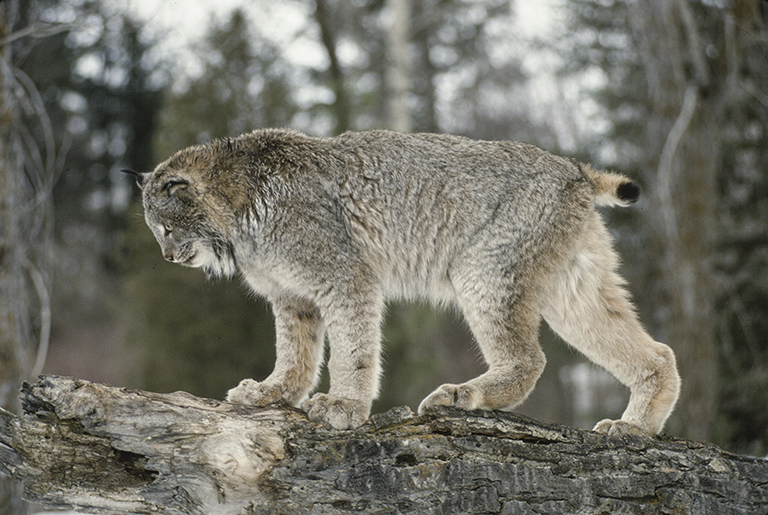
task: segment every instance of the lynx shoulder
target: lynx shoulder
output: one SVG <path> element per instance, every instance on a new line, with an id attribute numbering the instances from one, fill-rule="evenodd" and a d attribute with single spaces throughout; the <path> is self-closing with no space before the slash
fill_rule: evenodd
<path id="1" fill-rule="evenodd" d="M 342 429 L 363 424 L 379 388 L 382 314 L 387 299 L 417 297 L 454 305 L 462 312 L 486 360 L 487 372 L 462 384 L 443 384 L 421 402 L 419 412 L 440 404 L 469 409 L 511 410 L 529 396 L 546 362 L 538 341 L 538 328 L 542 318 L 566 341 L 631 389 L 629 405 L 620 420 L 603 420 L 594 428 L 603 433 L 632 432 L 651 435 L 659 432 L 677 400 L 680 382 L 672 349 L 653 340 L 640 324 L 617 270 L 618 259 L 595 204 L 625 206 L 637 200 L 640 190 L 634 182 L 619 174 L 603 172 L 523 143 L 477 141 L 457 136 L 376 131 L 344 134 L 334 138 L 313 138 L 290 130 L 263 130 L 179 151 L 148 174 L 137 174 L 142 189 L 145 218 L 168 261 L 202 269 L 211 277 L 241 275 L 253 291 L 271 301 L 275 317 L 277 358 L 273 372 L 262 381 L 246 379 L 228 393 L 229 401 L 262 406 L 280 400 L 307 410 L 309 417 Z M 310 395 L 317 384 L 326 334 L 330 347 L 329 392 Z"/>

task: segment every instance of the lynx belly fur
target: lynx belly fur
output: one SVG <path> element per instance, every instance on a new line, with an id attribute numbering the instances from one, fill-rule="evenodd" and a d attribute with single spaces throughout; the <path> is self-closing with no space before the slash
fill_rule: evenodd
<path id="1" fill-rule="evenodd" d="M 419 412 L 441 404 L 465 409 L 512 410 L 530 394 L 546 362 L 537 337 L 542 317 L 559 336 L 631 389 L 630 402 L 620 420 L 602 420 L 594 429 L 603 433 L 634 433 L 652 435 L 659 432 L 677 400 L 680 382 L 672 349 L 651 339 L 639 322 L 617 268 L 618 258 L 595 204 L 624 206 L 636 201 L 640 188 L 622 175 L 602 172 L 523 143 L 477 141 L 457 136 L 376 131 L 344 134 L 333 138 L 313 138 L 291 130 L 259 130 L 242 136 L 181 150 L 151 172 L 138 175 L 147 222 L 168 261 L 203 269 L 210 278 L 240 275 L 250 288 L 270 301 L 275 315 L 277 357 L 273 373 L 261 382 L 245 378 L 227 397 L 230 402 L 261 406 L 281 400 L 307 411 L 309 418 L 343 430 L 364 424 L 379 388 L 382 318 L 386 299 L 419 298 L 456 306 L 465 318 L 486 361 L 487 372 L 462 384 L 443 384 L 422 401 Z M 318 380 L 326 338 L 330 346 L 330 391 L 310 396 Z"/>

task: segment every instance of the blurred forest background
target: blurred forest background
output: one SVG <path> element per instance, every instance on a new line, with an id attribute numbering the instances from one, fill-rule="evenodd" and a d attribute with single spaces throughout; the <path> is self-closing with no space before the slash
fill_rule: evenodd
<path id="1" fill-rule="evenodd" d="M 530 11 L 522 18 L 523 0 L 253 0 L 236 9 L 212 13 L 205 28 L 181 53 L 166 43 L 182 28 L 165 29 L 120 2 L 104 0 L 4 0 L 0 10 L 0 402 L 14 409 L 19 385 L 41 371 L 158 391 L 182 390 L 219 399 L 243 377 L 265 378 L 273 365 L 273 323 L 268 305 L 250 296 L 238 281 L 208 283 L 201 272 L 166 263 L 142 218 L 138 189 L 119 170 L 124 167 L 145 171 L 181 147 L 262 127 L 288 126 L 319 136 L 373 128 L 456 133 L 484 139 L 517 139 L 628 174 L 644 187 L 643 201 L 631 209 L 606 211 L 642 319 L 653 335 L 675 349 L 684 383 L 681 400 L 666 429 L 670 434 L 715 442 L 733 451 L 764 456 L 768 450 L 768 4 L 762 0 L 567 0 L 553 2 L 549 23 L 540 23 Z M 413 408 L 438 384 L 465 380 L 481 372 L 484 366 L 465 326 L 454 314 L 419 305 L 392 305 L 385 328 L 385 377 L 374 412 L 405 403 Z M 543 323 L 541 339 L 549 360 L 545 375 L 520 411 L 536 417 L 590 428 L 600 418 L 621 416 L 628 394 L 622 386 L 551 335 Z"/>

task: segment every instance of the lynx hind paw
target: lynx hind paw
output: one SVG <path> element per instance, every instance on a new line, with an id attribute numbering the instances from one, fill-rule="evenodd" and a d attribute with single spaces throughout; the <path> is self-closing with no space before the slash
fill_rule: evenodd
<path id="1" fill-rule="evenodd" d="M 480 407 L 482 395 L 479 389 L 471 385 L 465 384 L 458 385 L 452 384 L 443 384 L 424 399 L 420 404 L 418 410 L 418 414 L 423 414 L 429 408 L 437 406 L 451 406 L 467 410 L 472 410 Z"/>
<path id="2" fill-rule="evenodd" d="M 617 436 L 627 434 L 650 437 L 648 436 L 653 436 L 649 432 L 636 425 L 620 420 L 605 419 L 597 423 L 593 430 L 593 431 L 611 436 Z"/>
<path id="3" fill-rule="evenodd" d="M 359 400 L 348 399 L 337 397 L 327 394 L 318 393 L 313 396 L 302 404 L 302 409 L 306 411 L 311 421 L 324 423 L 329 425 L 335 429 L 343 430 L 356 428 L 364 424 L 370 415 L 371 403 Z"/>
<path id="4" fill-rule="evenodd" d="M 232 403 L 256 406 L 265 406 L 274 402 L 281 400 L 281 390 L 276 386 L 270 386 L 252 379 L 245 379 L 240 382 L 238 386 L 229 390 L 226 399 L 228 402 Z"/>

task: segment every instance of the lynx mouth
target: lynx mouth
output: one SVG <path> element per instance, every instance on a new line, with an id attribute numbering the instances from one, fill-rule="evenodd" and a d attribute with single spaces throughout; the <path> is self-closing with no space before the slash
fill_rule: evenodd
<path id="1" fill-rule="evenodd" d="M 197 253 L 193 253 L 193 254 L 178 262 L 183 266 L 194 268 L 200 267 L 198 263 L 197 265 L 194 261 L 197 256 Z"/>

